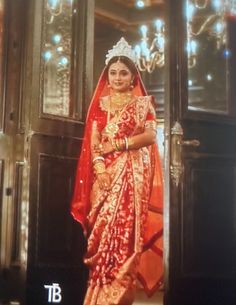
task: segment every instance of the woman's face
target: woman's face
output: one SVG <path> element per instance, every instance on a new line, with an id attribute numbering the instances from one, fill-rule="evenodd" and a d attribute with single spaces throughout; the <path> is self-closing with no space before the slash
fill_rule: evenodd
<path id="1" fill-rule="evenodd" d="M 119 92 L 125 92 L 129 90 L 130 90 L 130 86 L 133 80 L 133 76 L 131 72 L 127 66 L 123 63 L 119 61 L 118 62 L 112 63 L 108 71 L 108 80 L 111 87 L 114 91 Z"/>

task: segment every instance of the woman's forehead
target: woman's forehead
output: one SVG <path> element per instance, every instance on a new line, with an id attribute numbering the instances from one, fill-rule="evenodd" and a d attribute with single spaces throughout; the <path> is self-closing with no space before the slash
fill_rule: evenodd
<path id="1" fill-rule="evenodd" d="M 109 66 L 109 70 L 119 70 L 117 71 L 123 70 L 130 71 L 128 67 L 123 63 L 119 61 L 119 62 L 112 63 L 110 67 Z"/>

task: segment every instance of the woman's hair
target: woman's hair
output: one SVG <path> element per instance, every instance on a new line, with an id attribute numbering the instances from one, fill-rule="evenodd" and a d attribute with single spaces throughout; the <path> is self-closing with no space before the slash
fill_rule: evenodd
<path id="1" fill-rule="evenodd" d="M 115 56 L 111 58 L 111 59 L 108 63 L 106 67 L 106 72 L 108 75 L 108 71 L 110 67 L 113 63 L 118 62 L 118 61 L 126 65 L 127 67 L 130 71 L 134 77 L 133 85 L 135 86 L 136 85 L 136 81 L 137 69 L 135 65 L 132 60 L 125 56 Z"/>

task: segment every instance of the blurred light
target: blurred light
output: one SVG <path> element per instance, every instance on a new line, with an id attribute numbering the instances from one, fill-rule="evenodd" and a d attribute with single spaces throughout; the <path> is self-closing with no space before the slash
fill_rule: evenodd
<path id="1" fill-rule="evenodd" d="M 217 10 L 219 10 L 221 8 L 222 4 L 221 0 L 214 0 L 213 3 L 213 7 Z"/>
<path id="2" fill-rule="evenodd" d="M 162 20 L 158 19 L 155 21 L 155 26 L 157 31 L 161 31 L 162 28 L 164 24 Z"/>
<path id="3" fill-rule="evenodd" d="M 231 51 L 229 49 L 225 49 L 223 52 L 223 56 L 226 58 L 230 57 L 231 55 Z"/>
<path id="4" fill-rule="evenodd" d="M 219 22 L 215 23 L 215 24 L 214 28 L 216 33 L 221 33 L 222 32 L 224 28 L 224 24 L 222 22 Z"/>
<path id="5" fill-rule="evenodd" d="M 56 51 L 57 49 L 57 52 L 61 53 L 63 51 L 63 47 L 61 45 L 60 47 L 57 47 Z"/>
<path id="6" fill-rule="evenodd" d="M 68 62 L 68 58 L 63 56 L 63 57 L 60 58 L 59 63 L 60 65 L 65 66 L 67 65 L 69 61 Z"/>
<path id="7" fill-rule="evenodd" d="M 211 74 L 207 74 L 206 78 L 208 81 L 212 81 L 213 78 Z"/>
<path id="8" fill-rule="evenodd" d="M 48 4 L 53 8 L 57 8 L 56 7 L 59 3 L 60 0 L 48 0 Z"/>
<path id="9" fill-rule="evenodd" d="M 144 38 L 147 34 L 148 29 L 146 25 L 142 25 L 140 28 L 140 30 L 142 34 L 142 35 Z"/>
<path id="10" fill-rule="evenodd" d="M 187 20 L 191 20 L 194 14 L 195 10 L 195 8 L 193 4 L 191 4 L 187 3 L 186 8 L 186 14 Z"/>
<path id="11" fill-rule="evenodd" d="M 140 58 L 141 54 L 141 49 L 139 45 L 136 45 L 134 49 L 136 53 L 138 58 Z"/>
<path id="12" fill-rule="evenodd" d="M 57 44 L 61 41 L 61 37 L 62 38 L 60 34 L 54 34 L 52 37 L 52 41 L 56 44 Z"/>
<path id="13" fill-rule="evenodd" d="M 164 49 L 165 43 L 165 38 L 163 37 L 159 37 L 157 42 L 157 46 L 162 50 Z"/>
<path id="14" fill-rule="evenodd" d="M 49 61 L 52 57 L 52 52 L 50 51 L 46 51 L 43 53 L 43 57 L 45 61 Z"/>
<path id="15" fill-rule="evenodd" d="M 189 78 L 188 83 L 188 84 L 190 88 L 193 84 L 193 81 L 190 79 Z"/>
<path id="16" fill-rule="evenodd" d="M 144 1 L 140 0 L 139 0 L 137 1 L 136 2 L 136 7 L 139 8 L 144 8 L 145 6 L 145 5 Z"/>

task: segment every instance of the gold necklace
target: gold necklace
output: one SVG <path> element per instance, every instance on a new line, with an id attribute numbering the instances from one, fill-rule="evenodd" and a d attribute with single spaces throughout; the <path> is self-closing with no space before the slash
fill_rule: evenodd
<path id="1" fill-rule="evenodd" d="M 125 92 L 126 93 L 116 93 L 110 96 L 110 110 L 114 112 L 115 111 L 120 110 L 126 105 L 130 103 L 132 99 L 133 98 L 132 93 L 128 92 L 129 93 Z"/>
<path id="2" fill-rule="evenodd" d="M 125 93 L 127 94 L 117 94 L 112 96 L 110 96 L 109 101 L 108 111 L 107 118 L 107 124 L 105 128 L 105 132 L 112 138 L 114 138 L 119 129 L 118 125 L 117 123 L 121 116 L 122 112 L 122 111 L 126 105 L 130 103 L 133 97 L 132 94 L 128 93 L 130 94 Z M 112 120 L 114 121 L 111 121 L 110 118 L 111 112 L 115 114 Z M 117 104 L 114 105 L 116 106 L 111 109 L 112 102 Z M 117 116 L 116 113 L 116 112 L 118 112 Z M 113 96 L 113 101 L 112 99 Z M 115 101 L 114 99 L 115 96 Z"/>

